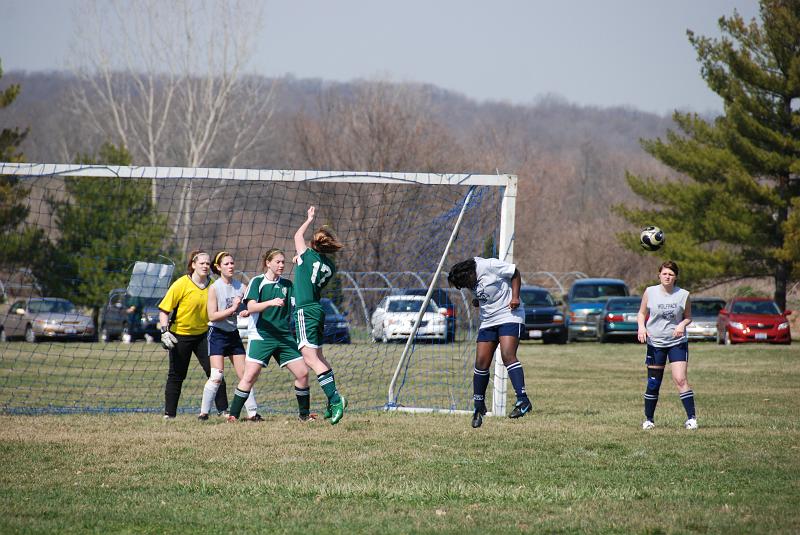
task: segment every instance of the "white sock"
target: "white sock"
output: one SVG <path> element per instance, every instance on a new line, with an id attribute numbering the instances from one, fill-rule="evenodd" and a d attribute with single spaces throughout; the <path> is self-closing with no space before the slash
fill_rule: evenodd
<path id="1" fill-rule="evenodd" d="M 223 374 L 217 369 L 212 367 L 210 376 L 205 385 L 203 391 L 203 395 L 201 405 L 201 414 L 209 414 L 220 386 Z"/>
<path id="2" fill-rule="evenodd" d="M 248 417 L 253 417 L 257 412 L 258 406 L 255 397 L 255 389 L 254 387 L 250 389 L 250 393 L 244 404 L 246 409 L 248 413 Z"/>

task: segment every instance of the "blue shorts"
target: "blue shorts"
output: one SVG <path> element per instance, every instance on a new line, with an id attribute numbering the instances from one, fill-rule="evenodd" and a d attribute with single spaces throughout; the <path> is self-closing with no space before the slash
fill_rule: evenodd
<path id="1" fill-rule="evenodd" d="M 478 331 L 477 342 L 491 342 L 498 341 L 499 337 L 510 336 L 517 338 L 521 338 L 522 332 L 524 325 L 521 323 L 506 323 L 485 328 Z"/>
<path id="2" fill-rule="evenodd" d="M 227 331 L 211 326 L 208 332 L 208 352 L 209 356 L 216 355 L 229 356 L 245 354 L 245 350 L 240 336 L 238 330 L 231 331 Z"/>
<path id="3" fill-rule="evenodd" d="M 668 359 L 670 363 L 684 361 L 688 362 L 688 342 L 684 342 L 670 347 L 657 347 L 647 344 L 647 349 L 645 361 L 646 365 L 665 366 Z"/>

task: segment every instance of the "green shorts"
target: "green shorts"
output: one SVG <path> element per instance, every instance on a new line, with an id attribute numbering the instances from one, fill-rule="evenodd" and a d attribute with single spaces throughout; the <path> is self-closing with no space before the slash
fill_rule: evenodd
<path id="1" fill-rule="evenodd" d="M 324 310 L 320 304 L 316 303 L 315 304 L 307 305 L 301 308 L 299 306 L 295 311 L 297 348 L 301 348 L 305 346 L 315 348 L 322 347 L 323 341 L 325 314 Z"/>
<path id="2" fill-rule="evenodd" d="M 250 339 L 247 349 L 245 360 L 259 362 L 263 367 L 267 367 L 270 359 L 274 357 L 279 366 L 284 367 L 289 363 L 296 360 L 303 359 L 290 335 L 282 337 L 268 337 L 262 340 L 254 339 Z"/>

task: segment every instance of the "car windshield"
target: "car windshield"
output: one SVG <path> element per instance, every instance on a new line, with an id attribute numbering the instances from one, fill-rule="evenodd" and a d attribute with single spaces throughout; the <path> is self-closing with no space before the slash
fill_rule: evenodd
<path id="1" fill-rule="evenodd" d="M 30 301 L 29 306 L 29 311 L 32 313 L 69 313 L 74 312 L 75 308 L 71 302 L 59 300 L 39 300 L 35 301 Z"/>
<path id="2" fill-rule="evenodd" d="M 520 293 L 520 297 L 523 303 L 527 306 L 556 306 L 550 294 L 544 290 L 522 290 Z"/>
<path id="3" fill-rule="evenodd" d="M 388 312 L 419 312 L 423 301 L 421 300 L 402 299 L 400 300 L 391 300 L 388 304 Z M 435 312 L 436 310 L 432 302 L 428 303 L 427 312 Z"/>
<path id="4" fill-rule="evenodd" d="M 608 311 L 622 311 L 629 312 L 638 311 L 640 307 L 640 300 L 621 300 L 619 301 L 616 300 L 608 302 Z"/>
<path id="5" fill-rule="evenodd" d="M 573 293 L 573 299 L 590 299 L 603 298 L 615 296 L 626 296 L 625 286 L 617 284 L 585 284 L 576 286 Z"/>
<path id="6" fill-rule="evenodd" d="M 453 306 L 447 294 L 447 291 L 443 289 L 437 289 L 435 288 L 432 293 L 431 299 L 441 306 L 446 307 L 451 307 Z M 410 295 L 425 296 L 427 293 L 427 289 L 409 289 L 402 292 L 406 295 Z"/>
<path id="7" fill-rule="evenodd" d="M 738 301 L 733 304 L 731 311 L 732 313 L 741 314 L 775 315 L 781 313 L 779 308 L 774 301 Z"/>
<path id="8" fill-rule="evenodd" d="M 724 308 L 725 302 L 723 301 L 698 301 L 691 302 L 692 314 L 694 316 L 701 316 L 716 317 L 721 309 Z"/>

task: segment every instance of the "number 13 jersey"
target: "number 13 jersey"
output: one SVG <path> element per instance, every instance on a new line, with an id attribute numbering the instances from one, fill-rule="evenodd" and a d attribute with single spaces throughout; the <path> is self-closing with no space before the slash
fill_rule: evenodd
<path id="1" fill-rule="evenodd" d="M 319 302 L 321 292 L 336 272 L 336 268 L 332 258 L 308 248 L 298 258 L 298 263 L 294 275 L 294 288 L 295 306 L 300 307 Z"/>

